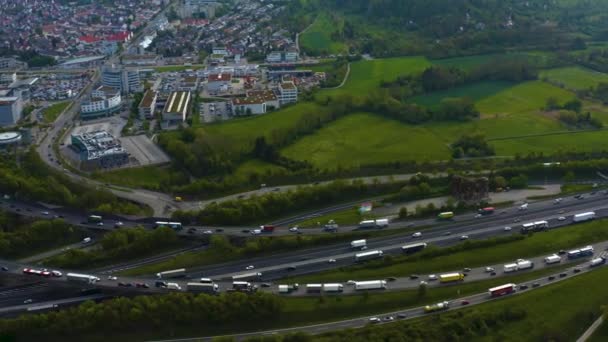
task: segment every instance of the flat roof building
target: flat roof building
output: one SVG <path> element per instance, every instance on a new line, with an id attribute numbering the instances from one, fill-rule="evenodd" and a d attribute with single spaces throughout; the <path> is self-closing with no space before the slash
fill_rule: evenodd
<path id="1" fill-rule="evenodd" d="M 78 154 L 81 169 L 88 170 L 94 170 L 102 168 L 114 168 L 128 163 L 129 157 L 128 153 L 112 135 L 105 131 L 94 131 L 81 134 L 72 134 L 70 147 Z"/>
<path id="2" fill-rule="evenodd" d="M 107 117 L 120 111 L 122 103 L 122 98 L 120 93 L 121 92 L 114 88 L 106 86 L 101 86 L 92 91 L 91 98 L 87 101 L 82 103 L 80 117 L 83 120 L 93 119 L 103 117 Z"/>
<path id="3" fill-rule="evenodd" d="M 11 126 L 16 125 L 21 118 L 23 109 L 23 104 L 21 98 L 18 96 L 12 96 L 8 97 L 0 97 L 0 126 Z"/>
<path id="4" fill-rule="evenodd" d="M 139 113 L 140 118 L 151 119 L 154 117 L 157 101 L 157 93 L 152 90 L 147 90 L 144 95 L 138 107 Z"/>
<path id="5" fill-rule="evenodd" d="M 191 92 L 187 91 L 176 91 L 178 92 L 173 92 L 169 95 L 162 113 L 162 124 L 166 127 L 180 124 L 186 121 L 188 115 L 189 115 L 191 104 Z"/>

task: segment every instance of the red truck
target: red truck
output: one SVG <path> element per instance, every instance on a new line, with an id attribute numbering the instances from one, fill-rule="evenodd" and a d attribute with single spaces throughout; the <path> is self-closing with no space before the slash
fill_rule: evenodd
<path id="1" fill-rule="evenodd" d="M 492 288 L 489 289 L 489 293 L 491 297 L 497 297 L 509 294 L 515 291 L 515 289 L 516 285 L 511 283 Z"/>
<path id="2" fill-rule="evenodd" d="M 271 225 L 261 225 L 260 228 L 261 232 L 266 233 L 271 233 L 275 230 L 275 226 Z"/>

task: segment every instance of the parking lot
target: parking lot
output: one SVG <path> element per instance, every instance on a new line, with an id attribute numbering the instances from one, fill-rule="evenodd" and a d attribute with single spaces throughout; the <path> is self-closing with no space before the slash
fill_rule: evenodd
<path id="1" fill-rule="evenodd" d="M 232 118 L 232 115 L 230 102 L 218 101 L 219 102 L 203 103 L 200 104 L 200 108 L 201 118 L 203 122 L 207 123 L 226 120 Z"/>

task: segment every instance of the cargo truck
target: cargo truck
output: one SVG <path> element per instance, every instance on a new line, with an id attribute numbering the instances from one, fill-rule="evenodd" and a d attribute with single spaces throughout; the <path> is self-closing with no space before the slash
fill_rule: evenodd
<path id="1" fill-rule="evenodd" d="M 187 283 L 186 285 L 187 291 L 197 292 L 201 292 L 209 294 L 214 294 L 219 292 L 219 287 L 217 284 L 211 283 Z"/>
<path id="2" fill-rule="evenodd" d="M 343 285 L 338 283 L 325 283 L 327 284 L 323 284 L 323 291 L 326 292 L 342 292 L 343 290 Z"/>
<path id="3" fill-rule="evenodd" d="M 552 264 L 561 262 L 561 257 L 555 254 L 548 256 L 544 258 L 545 263 L 548 264 Z"/>
<path id="4" fill-rule="evenodd" d="M 427 305 L 424 309 L 425 313 L 429 313 L 438 311 L 447 310 L 449 307 L 449 303 L 448 301 L 444 301 L 439 303 L 431 305 Z"/>
<path id="5" fill-rule="evenodd" d="M 180 291 L 182 290 L 181 286 L 177 283 L 167 283 L 167 284 L 166 288 L 170 290 Z"/>
<path id="6" fill-rule="evenodd" d="M 454 217 L 454 213 L 452 212 L 443 212 L 439 214 L 438 213 L 437 218 L 441 220 L 452 219 Z"/>
<path id="7" fill-rule="evenodd" d="M 497 297 L 509 294 L 515 291 L 515 289 L 516 285 L 511 283 L 507 284 L 488 289 L 490 297 Z"/>
<path id="8" fill-rule="evenodd" d="M 253 291 L 256 289 L 255 288 L 251 283 L 244 281 L 234 281 L 232 284 L 232 290 L 235 291 L 239 291 L 248 292 Z"/>
<path id="9" fill-rule="evenodd" d="M 97 215 L 90 215 L 87 220 L 90 223 L 97 223 L 102 222 L 102 217 Z"/>
<path id="10" fill-rule="evenodd" d="M 389 220 L 387 219 L 377 219 L 376 222 L 376 226 L 379 228 L 384 228 L 389 226 Z"/>
<path id="11" fill-rule="evenodd" d="M 364 261 L 383 257 L 383 251 L 379 250 L 373 250 L 375 251 L 371 251 L 359 253 L 355 254 L 355 260 L 356 262 L 360 262 Z"/>
<path id="12" fill-rule="evenodd" d="M 90 284 L 94 284 L 98 281 L 100 281 L 100 278 L 95 276 L 83 274 L 73 273 L 67 273 L 66 278 L 70 281 L 80 282 Z"/>
<path id="13" fill-rule="evenodd" d="M 270 233 L 274 232 L 275 228 L 275 226 L 271 225 L 264 225 L 260 226 L 261 233 Z"/>
<path id="14" fill-rule="evenodd" d="M 594 267 L 602 265 L 606 262 L 606 259 L 602 257 L 597 257 L 599 258 L 595 258 L 590 261 L 590 267 Z"/>
<path id="15" fill-rule="evenodd" d="M 279 293 L 284 294 L 290 293 L 294 291 L 297 291 L 299 287 L 299 284 L 295 283 L 297 284 L 288 285 L 284 284 L 285 285 L 278 285 Z"/>
<path id="16" fill-rule="evenodd" d="M 443 274 L 439 275 L 439 281 L 442 283 L 446 283 L 460 281 L 464 280 L 465 277 L 464 274 L 460 273 L 449 273 L 447 274 Z"/>
<path id="17" fill-rule="evenodd" d="M 334 220 L 330 220 L 326 225 L 325 224 L 323 230 L 329 232 L 336 232 L 338 229 L 338 225 Z"/>
<path id="18" fill-rule="evenodd" d="M 376 228 L 376 221 L 374 220 L 364 220 L 359 223 L 358 228 L 362 229 L 369 228 Z"/>
<path id="19" fill-rule="evenodd" d="M 323 285 L 321 284 L 307 284 L 306 287 L 306 292 L 309 293 L 319 293 L 322 291 L 323 287 Z"/>
<path id="20" fill-rule="evenodd" d="M 508 273 L 517 271 L 518 269 L 518 267 L 517 263 L 513 263 L 509 264 L 505 264 L 503 268 L 504 272 L 504 273 Z"/>
<path id="21" fill-rule="evenodd" d="M 581 222 L 589 220 L 593 220 L 596 216 L 596 213 L 594 212 L 584 212 L 586 213 L 577 214 L 573 216 L 573 221 L 576 222 Z"/>
<path id="22" fill-rule="evenodd" d="M 355 240 L 351 242 L 351 248 L 354 249 L 363 249 L 367 247 L 365 238 L 360 240 Z"/>
<path id="23" fill-rule="evenodd" d="M 517 270 L 521 270 L 530 269 L 534 267 L 534 263 L 529 260 L 519 259 L 517 261 Z"/>
<path id="24" fill-rule="evenodd" d="M 535 222 L 532 222 L 523 224 L 521 230 L 522 233 L 524 233 L 542 231 L 548 228 L 549 226 L 547 221 L 539 221 Z"/>
<path id="25" fill-rule="evenodd" d="M 262 273 L 258 272 L 251 272 L 249 273 L 245 273 L 232 276 L 232 280 L 235 281 L 257 280 L 258 280 L 262 277 Z"/>
<path id="26" fill-rule="evenodd" d="M 355 290 L 359 291 L 360 290 L 383 290 L 387 288 L 387 282 L 384 280 L 373 280 L 371 281 L 361 281 L 355 282 L 354 286 Z"/>
<path id="27" fill-rule="evenodd" d="M 182 269 L 178 269 L 160 272 L 156 274 L 157 278 L 160 279 L 165 279 L 183 277 L 186 275 L 186 269 L 184 268 L 180 268 Z"/>
<path id="28" fill-rule="evenodd" d="M 412 254 L 416 252 L 420 251 L 427 247 L 427 243 L 415 243 L 417 244 L 413 244 L 402 246 L 401 249 L 404 254 Z"/>

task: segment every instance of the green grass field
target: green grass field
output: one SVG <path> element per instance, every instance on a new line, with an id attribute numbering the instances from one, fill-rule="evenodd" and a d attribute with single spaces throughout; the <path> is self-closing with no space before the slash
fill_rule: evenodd
<path id="1" fill-rule="evenodd" d="M 546 78 L 550 81 L 562 84 L 567 88 L 577 90 L 589 89 L 597 86 L 601 82 L 608 82 L 608 74 L 603 73 L 580 67 L 563 67 L 565 68 L 560 68 L 545 70 L 540 73 L 541 78 Z"/>
<path id="2" fill-rule="evenodd" d="M 441 140 L 423 127 L 408 126 L 396 121 L 386 119 L 373 114 L 357 113 L 342 118 L 326 126 L 313 135 L 306 136 L 281 151 L 285 156 L 296 159 L 305 159 L 320 167 L 334 168 L 339 165 L 346 166 L 401 160 L 433 160 L 449 158 L 449 149 Z M 422 150 L 420 146 L 426 146 Z"/>
<path id="3" fill-rule="evenodd" d="M 55 103 L 48 107 L 43 110 L 42 109 L 42 114 L 45 121 L 46 122 L 50 123 L 54 122 L 57 118 L 71 103 L 71 101 L 63 101 L 65 102 L 61 102 Z"/>
<path id="4" fill-rule="evenodd" d="M 297 225 L 303 228 L 312 228 L 321 226 L 325 224 L 330 220 L 334 220 L 338 225 L 345 225 L 356 224 L 363 220 L 375 218 L 373 215 L 366 214 L 362 215 L 359 213 L 358 208 L 354 207 L 349 209 L 341 211 L 323 215 L 298 222 Z M 320 225 L 316 224 L 320 222 Z"/>
<path id="5" fill-rule="evenodd" d="M 335 20 L 326 14 L 320 14 L 315 20 L 312 25 L 304 34 L 300 35 L 300 47 L 304 50 L 315 55 L 340 54 L 348 53 L 348 48 L 346 44 L 342 42 L 334 41 L 331 37 L 332 32 L 336 31 L 339 27 L 343 25 L 342 20 L 336 18 Z"/>
<path id="6" fill-rule="evenodd" d="M 510 261 L 515 258 L 533 257 L 556 252 L 561 249 L 573 248 L 582 245 L 594 242 L 608 240 L 608 232 L 605 228 L 607 221 L 603 220 L 560 229 L 546 233 L 539 233 L 521 240 L 504 243 L 495 246 L 464 251 L 441 256 L 421 259 L 402 256 L 403 262 L 383 267 L 379 261 L 368 265 L 359 265 L 307 276 L 298 277 L 292 281 L 301 283 L 316 282 L 345 281 L 349 279 L 373 279 L 392 276 L 401 277 L 411 274 L 421 273 L 453 271 L 467 267 L 475 267 Z"/>
<path id="7" fill-rule="evenodd" d="M 439 105 L 442 99 L 446 98 L 463 97 L 467 97 L 476 102 L 489 97 L 500 93 L 515 85 L 513 83 L 503 82 L 485 81 L 463 86 L 448 90 L 435 92 L 414 97 L 410 101 L 417 104 L 429 107 L 435 107 Z"/>
<path id="8" fill-rule="evenodd" d="M 167 168 L 153 166 L 144 167 L 121 169 L 113 171 L 94 173 L 91 177 L 99 181 L 135 188 L 140 188 L 157 189 L 160 183 L 170 178 L 170 174 Z"/>

